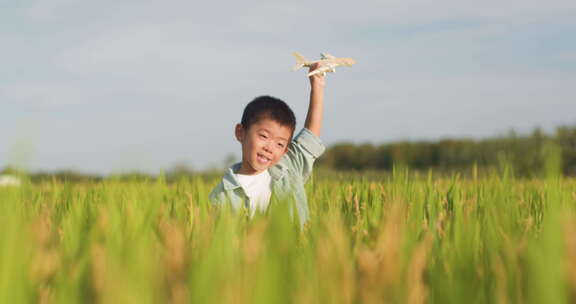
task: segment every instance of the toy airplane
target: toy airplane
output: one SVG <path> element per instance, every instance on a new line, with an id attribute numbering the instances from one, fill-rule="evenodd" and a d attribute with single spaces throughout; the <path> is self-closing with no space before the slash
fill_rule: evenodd
<path id="1" fill-rule="evenodd" d="M 357 62 L 351 58 L 338 58 L 329 54 L 325 53 L 321 53 L 321 59 L 316 61 L 307 61 L 303 56 L 296 52 L 292 53 L 296 57 L 297 63 L 295 67 L 294 65 L 293 71 L 297 70 L 303 67 L 309 67 L 318 62 L 320 66 L 315 70 L 309 73 L 308 72 L 308 77 L 316 74 L 320 74 L 323 76 L 325 76 L 327 72 L 336 72 L 335 68 L 338 66 L 346 66 L 350 67 Z"/>

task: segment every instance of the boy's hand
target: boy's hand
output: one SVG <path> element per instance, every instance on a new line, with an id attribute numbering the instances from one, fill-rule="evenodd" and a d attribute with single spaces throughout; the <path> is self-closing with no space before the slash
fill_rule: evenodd
<path id="1" fill-rule="evenodd" d="M 321 75 L 317 74 L 309 77 L 311 86 L 312 88 L 316 88 L 323 89 L 325 86 L 325 77 Z M 309 72 L 311 72 L 315 70 L 320 67 L 320 64 L 319 63 L 315 63 L 314 65 L 309 68 Z"/>

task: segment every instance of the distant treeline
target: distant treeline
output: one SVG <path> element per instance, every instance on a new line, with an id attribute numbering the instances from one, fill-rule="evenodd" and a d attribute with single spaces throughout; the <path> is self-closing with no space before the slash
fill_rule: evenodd
<path id="1" fill-rule="evenodd" d="M 477 140 L 469 139 L 447 139 L 436 141 L 402 141 L 376 145 L 368 143 L 362 144 L 341 143 L 328 148 L 324 155 L 318 160 L 318 166 L 336 170 L 391 170 L 394 164 L 401 164 L 412 169 L 421 170 L 433 169 L 443 171 L 459 171 L 469 169 L 475 165 L 479 168 L 498 168 L 504 165 L 511 166 L 517 176 L 534 177 L 540 176 L 548 170 L 556 170 L 568 176 L 576 176 L 576 126 L 562 126 L 557 128 L 553 134 L 546 134 L 540 129 L 535 129 L 531 134 L 521 135 L 511 131 L 505 136 Z"/>
<path id="2" fill-rule="evenodd" d="M 34 183 L 47 182 L 97 182 L 106 179 L 110 180 L 131 182 L 132 181 L 157 181 L 160 179 L 170 183 L 176 182 L 183 178 L 187 179 L 197 175 L 208 179 L 212 179 L 216 176 L 220 176 L 222 173 L 214 169 L 199 172 L 183 166 L 176 166 L 168 170 L 163 171 L 162 174 L 156 174 L 134 171 L 104 175 L 91 174 L 87 173 L 70 170 L 64 170 L 37 172 L 27 172 L 8 166 L 0 171 L 0 175 L 8 175 L 22 177 Z"/>
<path id="3" fill-rule="evenodd" d="M 476 140 L 470 139 L 446 139 L 435 141 L 402 141 L 376 145 L 368 143 L 362 144 L 341 143 L 330 147 L 318 160 L 316 166 L 324 172 L 339 171 L 373 171 L 373 173 L 392 170 L 395 165 L 401 165 L 417 171 L 432 169 L 436 172 L 470 172 L 474 166 L 480 170 L 505 167 L 512 168 L 517 177 L 540 177 L 550 172 L 567 176 L 576 176 L 576 126 L 562 126 L 557 128 L 553 134 L 546 134 L 539 128 L 528 134 L 520 135 L 513 131 L 504 136 Z M 129 181 L 138 180 L 156 180 L 160 178 L 170 182 L 199 175 L 212 178 L 221 176 L 221 171 L 216 169 L 197 171 L 183 163 L 177 163 L 174 167 L 164 171 L 161 176 L 138 172 L 128 172 L 104 176 L 87 174 L 68 170 L 49 172 L 26 173 L 9 167 L 0 170 L 0 174 L 25 175 L 33 182 L 50 181 L 69 181 L 73 182 L 98 181 L 107 178 Z M 226 160 L 222 167 L 229 167 L 231 160 Z"/>

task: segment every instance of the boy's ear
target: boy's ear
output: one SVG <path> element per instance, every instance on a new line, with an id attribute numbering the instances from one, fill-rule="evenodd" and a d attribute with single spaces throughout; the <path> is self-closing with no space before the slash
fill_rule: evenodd
<path id="1" fill-rule="evenodd" d="M 238 141 L 242 141 L 244 138 L 245 134 L 243 126 L 240 124 L 236 124 L 235 129 L 235 136 Z"/>

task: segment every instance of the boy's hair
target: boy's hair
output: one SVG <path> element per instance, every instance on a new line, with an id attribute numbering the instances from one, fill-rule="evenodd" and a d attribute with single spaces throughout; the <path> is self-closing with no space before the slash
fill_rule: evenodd
<path id="1" fill-rule="evenodd" d="M 248 130 L 251 125 L 265 118 L 271 119 L 283 126 L 289 127 L 293 131 L 295 130 L 296 120 L 294 113 L 286 103 L 280 99 L 269 96 L 259 96 L 246 105 L 241 120 L 241 124 L 245 130 Z"/>

